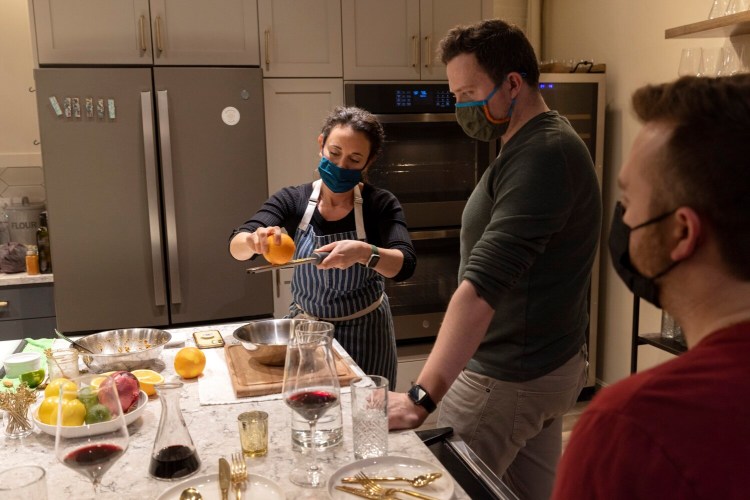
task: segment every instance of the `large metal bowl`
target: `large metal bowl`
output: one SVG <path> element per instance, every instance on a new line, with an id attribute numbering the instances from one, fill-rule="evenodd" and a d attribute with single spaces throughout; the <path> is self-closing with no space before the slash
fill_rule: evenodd
<path id="1" fill-rule="evenodd" d="M 164 363 L 160 360 L 163 348 L 171 339 L 171 334 L 163 330 L 147 328 L 133 328 L 106 331 L 85 336 L 79 339 L 78 343 L 88 348 L 96 354 L 90 354 L 82 351 L 81 355 L 85 363 L 91 372 L 98 373 L 121 370 L 131 371 L 135 369 L 149 369 L 160 371 L 164 368 Z"/>
<path id="2" fill-rule="evenodd" d="M 248 351 L 253 359 L 262 364 L 273 366 L 283 366 L 285 362 L 287 346 L 296 325 L 308 320 L 284 319 L 273 319 L 271 320 L 261 320 L 253 321 L 235 330 L 233 335 Z"/>

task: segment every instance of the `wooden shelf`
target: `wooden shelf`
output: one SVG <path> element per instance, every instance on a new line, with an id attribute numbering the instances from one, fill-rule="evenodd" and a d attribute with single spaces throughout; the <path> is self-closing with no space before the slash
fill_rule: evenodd
<path id="1" fill-rule="evenodd" d="M 640 335 L 637 342 L 641 345 L 650 345 L 671 353 L 675 355 L 679 355 L 687 351 L 687 347 L 683 344 L 673 339 L 664 338 L 659 333 L 649 334 Z"/>
<path id="2" fill-rule="evenodd" d="M 750 10 L 738 13 L 681 26 L 679 26 L 665 30 L 665 39 L 684 38 L 708 38 L 727 37 L 750 34 Z"/>

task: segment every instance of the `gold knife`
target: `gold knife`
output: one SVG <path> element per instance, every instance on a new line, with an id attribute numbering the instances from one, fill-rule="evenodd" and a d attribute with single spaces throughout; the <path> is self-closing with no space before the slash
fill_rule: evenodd
<path id="1" fill-rule="evenodd" d="M 230 483 L 230 474 L 231 476 L 230 466 L 228 462 L 225 458 L 221 457 L 219 460 L 219 483 L 222 495 L 222 500 L 227 500 Z"/>
<path id="2" fill-rule="evenodd" d="M 338 485 L 334 487 L 338 490 L 343 491 L 350 494 L 364 498 L 367 498 L 372 500 L 376 500 L 381 497 L 378 495 L 374 495 L 369 493 L 363 489 L 354 488 L 354 487 Z"/>

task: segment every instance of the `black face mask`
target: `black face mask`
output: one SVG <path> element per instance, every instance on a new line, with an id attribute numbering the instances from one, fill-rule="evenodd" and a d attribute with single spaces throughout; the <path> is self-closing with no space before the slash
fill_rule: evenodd
<path id="1" fill-rule="evenodd" d="M 652 277 L 647 277 L 641 274 L 632 264 L 629 253 L 629 240 L 631 232 L 660 221 L 674 213 L 676 209 L 669 211 L 631 228 L 624 223 L 623 218 L 625 210 L 621 203 L 617 202 L 614 213 L 610 231 L 609 244 L 610 254 L 616 271 L 629 290 L 657 307 L 661 308 L 659 297 L 659 290 L 655 280 L 663 276 L 679 263 L 674 261 L 666 268 Z"/>

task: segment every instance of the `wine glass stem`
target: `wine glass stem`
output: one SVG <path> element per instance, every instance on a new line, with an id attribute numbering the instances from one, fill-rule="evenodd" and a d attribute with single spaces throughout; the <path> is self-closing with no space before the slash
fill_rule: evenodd
<path id="1" fill-rule="evenodd" d="M 317 472 L 319 468 L 317 464 L 317 452 L 315 440 L 315 436 L 317 420 L 318 419 L 308 420 L 308 422 L 310 429 L 311 442 L 310 461 L 309 470 L 312 472 Z"/>

